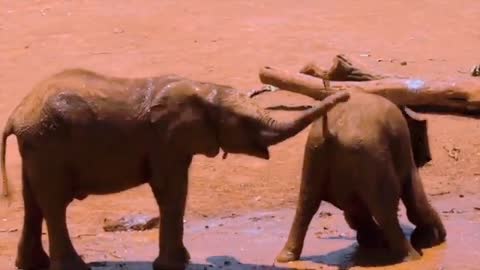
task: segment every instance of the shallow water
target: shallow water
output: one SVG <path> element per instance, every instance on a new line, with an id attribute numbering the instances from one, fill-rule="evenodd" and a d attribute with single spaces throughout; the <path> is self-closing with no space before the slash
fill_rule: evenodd
<path id="1" fill-rule="evenodd" d="M 453 197 L 437 200 L 434 204 L 441 215 L 447 229 L 447 242 L 439 246 L 424 250 L 424 254 L 420 260 L 392 265 L 391 262 L 383 262 L 381 251 L 360 252 L 357 248 L 354 232 L 347 227 L 341 211 L 324 202 L 312 223 L 308 232 L 301 261 L 273 266 L 275 256 L 284 244 L 294 213 L 292 209 L 267 212 L 258 212 L 247 215 L 185 222 L 185 242 L 192 256 L 192 263 L 187 269 L 236 269 L 240 270 L 253 269 L 365 269 L 372 265 L 381 266 L 374 269 L 480 269 L 480 211 L 474 207 L 480 207 L 480 200 L 475 198 L 464 198 Z M 157 251 L 156 236 L 150 232 L 144 233 L 143 240 L 137 240 L 133 243 L 126 234 L 117 234 L 116 241 L 122 242 L 130 251 L 121 256 L 128 261 L 120 263 L 95 263 L 93 269 L 100 270 L 112 269 L 151 270 L 150 261 L 135 261 L 135 258 L 149 256 L 154 258 Z M 400 210 L 401 220 L 405 232 L 408 236 L 414 228 L 406 219 L 403 208 Z"/>

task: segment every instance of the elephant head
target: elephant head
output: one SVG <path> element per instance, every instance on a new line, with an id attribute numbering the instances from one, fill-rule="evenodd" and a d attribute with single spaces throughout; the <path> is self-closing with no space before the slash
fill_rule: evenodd
<path id="1" fill-rule="evenodd" d="M 422 167 L 432 159 L 429 144 L 428 132 L 427 127 L 427 120 L 423 119 L 420 115 L 410 109 L 406 107 L 400 107 L 401 110 L 407 122 L 410 134 L 413 154 L 416 166 L 418 167 Z"/>
<path id="2" fill-rule="evenodd" d="M 268 112 L 257 104 L 246 95 L 230 87 L 208 83 L 197 82 L 185 79 L 173 82 L 164 87 L 153 100 L 150 116 L 152 123 L 163 125 L 167 135 L 169 145 L 176 144 L 175 149 L 181 149 L 191 154 L 203 154 L 210 157 L 216 156 L 221 149 L 226 153 L 240 153 L 265 159 L 269 159 L 268 147 L 283 141 L 295 135 L 304 129 L 315 120 L 323 115 L 338 103 L 349 99 L 349 93 L 341 92 L 328 97 L 292 121 L 286 122 L 280 122 L 269 116 Z"/>

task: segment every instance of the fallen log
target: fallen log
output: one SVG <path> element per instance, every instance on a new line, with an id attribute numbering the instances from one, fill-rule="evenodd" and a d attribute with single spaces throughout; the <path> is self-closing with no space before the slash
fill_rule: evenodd
<path id="1" fill-rule="evenodd" d="M 421 111 L 438 112 L 448 112 L 469 115 L 480 115 L 480 80 L 474 78 L 451 80 L 426 80 L 410 78 L 409 79 L 389 78 L 384 78 L 376 80 L 358 81 L 332 81 L 327 90 L 322 79 L 300 73 L 293 73 L 273 68 L 268 66 L 261 69 L 259 76 L 262 83 L 272 85 L 281 89 L 287 90 L 312 97 L 320 100 L 333 93 L 340 90 L 346 90 L 351 92 L 360 91 L 379 95 L 383 96 L 399 106 L 407 106 Z"/>

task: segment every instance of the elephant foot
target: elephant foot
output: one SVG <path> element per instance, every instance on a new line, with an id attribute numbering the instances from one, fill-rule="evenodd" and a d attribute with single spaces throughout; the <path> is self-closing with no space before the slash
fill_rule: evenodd
<path id="1" fill-rule="evenodd" d="M 40 251 L 36 252 L 24 253 L 26 252 L 19 252 L 19 253 L 15 262 L 15 266 L 19 269 L 28 270 L 47 269 L 50 265 L 50 260 L 48 256 L 42 248 Z"/>
<path id="2" fill-rule="evenodd" d="M 182 270 L 186 269 L 187 265 L 187 262 L 172 262 L 171 260 L 165 261 L 167 260 L 162 260 L 156 259 L 153 264 L 153 270 Z"/>
<path id="3" fill-rule="evenodd" d="M 168 252 L 168 254 L 167 254 L 160 252 L 160 256 L 156 258 L 154 262 L 153 263 L 153 269 L 156 270 L 181 270 L 185 269 L 190 260 L 190 255 L 188 251 L 184 246 L 180 251 L 174 253 L 172 252 Z"/>
<path id="4" fill-rule="evenodd" d="M 298 260 L 300 258 L 300 254 L 289 249 L 285 248 L 277 255 L 276 260 L 277 262 L 284 263 Z"/>
<path id="5" fill-rule="evenodd" d="M 445 241 L 446 234 L 443 228 L 439 229 L 433 226 L 429 226 L 427 227 L 416 227 L 411 236 L 411 243 L 413 247 L 418 250 L 419 249 L 428 248 L 433 246 L 438 245 Z"/>
<path id="6" fill-rule="evenodd" d="M 90 267 L 79 257 L 81 256 L 72 256 L 74 257 L 58 259 L 56 260 L 52 259 L 51 262 L 49 270 L 90 270 Z"/>
<path id="7" fill-rule="evenodd" d="M 388 244 L 381 231 L 379 230 L 377 231 L 358 231 L 357 234 L 357 241 L 359 245 L 361 248 L 374 249 L 379 249 L 388 248 Z"/>

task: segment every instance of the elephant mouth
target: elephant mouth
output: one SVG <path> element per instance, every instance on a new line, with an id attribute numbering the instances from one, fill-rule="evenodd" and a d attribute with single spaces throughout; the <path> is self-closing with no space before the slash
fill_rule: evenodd
<path id="1" fill-rule="evenodd" d="M 215 157 L 219 154 L 220 150 L 219 148 L 214 149 L 216 150 L 212 150 L 204 153 L 205 156 L 210 158 L 214 158 Z"/>
<path id="2" fill-rule="evenodd" d="M 238 154 L 244 154 L 250 156 L 251 156 L 262 159 L 269 160 L 270 158 L 270 154 L 268 149 L 266 148 L 265 148 L 261 150 L 256 150 L 246 153 L 242 152 L 238 152 Z M 225 160 L 228 156 L 229 153 L 235 153 L 233 152 L 228 152 L 224 150 L 223 154 L 222 155 L 222 159 Z"/>
<path id="3" fill-rule="evenodd" d="M 259 149 L 255 151 L 256 152 L 249 154 L 258 158 L 259 158 L 267 160 L 271 159 L 270 158 L 270 154 L 268 148 L 264 147 L 266 148 Z"/>
<path id="4" fill-rule="evenodd" d="M 263 155 L 259 155 L 258 157 L 263 159 L 268 160 L 270 159 L 270 155 L 268 151 L 267 153 Z"/>

